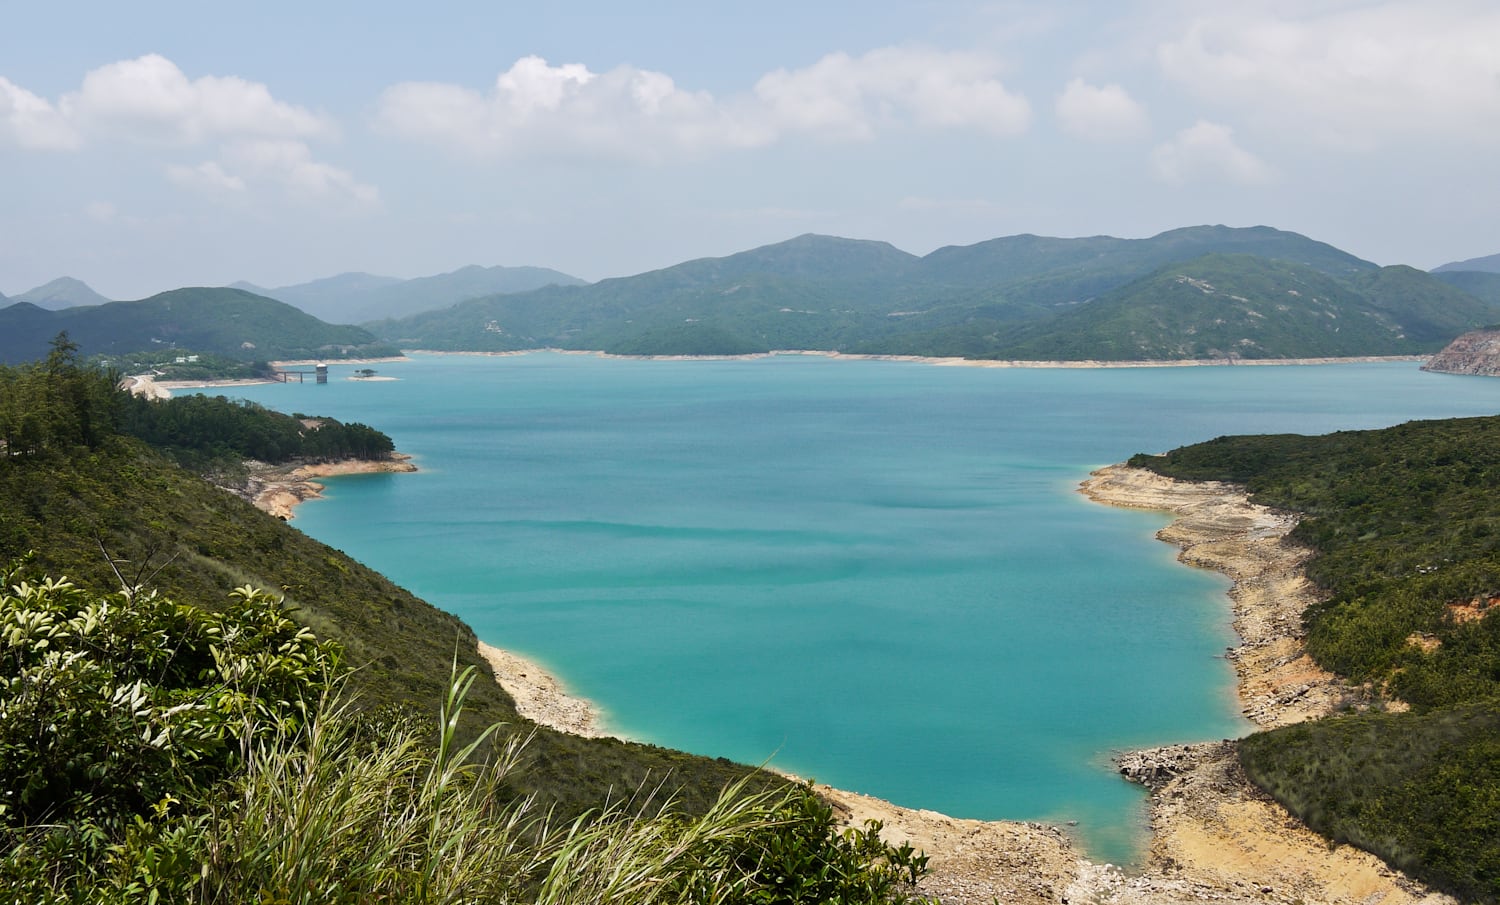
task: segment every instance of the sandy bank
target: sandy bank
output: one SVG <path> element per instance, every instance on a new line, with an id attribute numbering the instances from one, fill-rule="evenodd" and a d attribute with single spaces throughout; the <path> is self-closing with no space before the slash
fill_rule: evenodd
<path id="1" fill-rule="evenodd" d="M 1120 758 L 1122 770 L 1152 789 L 1150 808 L 1152 836 L 1146 867 L 1140 876 L 1110 884 L 1109 902 L 1177 901 L 1155 884 L 1188 883 L 1192 898 L 1321 903 L 1439 903 L 1453 900 L 1424 888 L 1369 854 L 1349 846 L 1332 847 L 1250 783 L 1240 767 L 1232 741 L 1137 751 Z M 1302 571 L 1311 551 L 1286 539 L 1298 516 L 1250 503 L 1242 489 L 1232 484 L 1176 481 L 1141 469 L 1113 466 L 1095 472 L 1080 489 L 1093 500 L 1112 505 L 1166 511 L 1176 517 L 1157 537 L 1181 547 L 1181 562 L 1222 572 L 1234 581 L 1229 596 L 1240 645 L 1226 654 L 1234 662 L 1244 714 L 1262 727 L 1282 726 L 1326 715 L 1365 696 L 1314 665 L 1302 646 L 1301 613 L 1317 596 Z M 1085 866 L 1082 877 L 1098 871 Z"/>
<path id="2" fill-rule="evenodd" d="M 1074 369 L 1229 366 L 1315 365 L 1387 362 L 1425 362 L 1429 356 L 1367 356 L 1335 358 L 1259 359 L 1210 359 L 1119 361 L 1091 360 L 1055 361 L 1043 360 L 995 360 L 879 354 L 847 353 L 817 350 L 783 350 L 737 355 L 620 355 L 599 351 L 540 348 L 535 349 L 493 352 L 464 352 L 411 349 L 406 354 L 441 355 L 471 355 L 507 357 L 537 353 L 549 353 L 632 360 L 675 361 L 704 361 L 749 360 L 787 356 L 809 356 L 848 360 L 894 361 L 937 365 L 990 368 Z"/>
<path id="3" fill-rule="evenodd" d="M 1079 903 L 1297 902 L 1356 905 L 1452 902 L 1386 867 L 1378 858 L 1348 846 L 1332 847 L 1253 786 L 1242 773 L 1232 742 L 1215 742 L 1121 754 L 1121 770 L 1150 788 L 1151 839 L 1145 863 L 1132 872 L 1087 860 L 1062 830 L 1034 823 L 964 820 L 818 784 L 849 825 L 880 819 L 888 842 L 909 842 L 929 854 L 932 870 L 920 889 L 949 903 Z M 1158 536 L 1181 547 L 1184 563 L 1220 570 L 1235 582 L 1229 596 L 1241 644 L 1228 654 L 1236 666 L 1243 712 L 1260 726 L 1278 726 L 1327 714 L 1358 694 L 1312 664 L 1301 647 L 1300 615 L 1315 593 L 1301 572 L 1309 552 L 1284 540 L 1297 521 L 1293 514 L 1251 505 L 1237 486 L 1172 481 L 1149 472 L 1116 466 L 1098 471 L 1080 489 L 1101 503 L 1170 512 L 1177 518 Z M 566 731 L 599 731 L 587 702 L 569 700 L 559 682 L 534 665 L 508 655 L 496 670 L 527 716 Z"/>
<path id="4" fill-rule="evenodd" d="M 244 486 L 227 488 L 264 511 L 283 520 L 292 520 L 295 507 L 306 500 L 319 498 L 325 487 L 315 478 L 372 473 L 409 473 L 417 470 L 409 455 L 395 454 L 388 460 L 348 459 L 322 463 L 276 466 L 253 462 L 247 464 L 249 474 Z"/>
<path id="5" fill-rule="evenodd" d="M 497 681 L 512 698 L 520 715 L 538 724 L 576 735 L 593 738 L 612 735 L 602 728 L 600 713 L 590 701 L 570 695 L 559 679 L 535 662 L 514 653 L 480 642 L 478 646 L 479 652 L 492 667 Z"/>

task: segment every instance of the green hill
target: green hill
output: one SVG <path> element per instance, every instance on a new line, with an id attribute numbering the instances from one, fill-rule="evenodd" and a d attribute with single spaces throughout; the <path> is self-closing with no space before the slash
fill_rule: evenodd
<path id="1" fill-rule="evenodd" d="M 1485 301 L 1500 305 L 1500 273 L 1480 271 L 1443 271 L 1432 274 L 1436 279 Z"/>
<path id="2" fill-rule="evenodd" d="M 0 310 L 0 362 L 18 362 L 41 358 L 55 335 L 66 331 L 85 355 L 126 353 L 151 348 L 183 348 L 248 360 L 343 358 L 397 354 L 397 350 L 360 328 L 327 324 L 284 303 L 232 288 L 184 288 L 159 294 L 142 300 L 73 307 L 51 313 L 22 302 Z"/>
<path id="3" fill-rule="evenodd" d="M 1078 360 L 1254 359 L 1407 355 L 1436 351 L 1456 335 L 1499 316 L 1500 309 L 1456 290 L 1417 270 L 1402 267 L 1365 271 L 1343 281 L 1308 266 L 1246 255 L 1211 255 L 1161 268 L 1151 275 L 1043 322 L 997 339 L 998 351 L 1011 358 Z"/>
<path id="4" fill-rule="evenodd" d="M 1305 513 L 1291 537 L 1316 551 L 1307 573 L 1327 597 L 1305 614 L 1308 652 L 1324 667 L 1412 708 L 1406 713 L 1376 711 L 1327 719 L 1258 734 L 1243 741 L 1240 754 L 1250 776 L 1308 824 L 1334 841 L 1354 843 L 1465 901 L 1500 903 L 1500 615 L 1500 416 L 1411 423 L 1379 431 L 1351 431 L 1316 437 L 1286 435 L 1221 438 L 1158 456 L 1136 456 L 1130 463 L 1189 480 L 1223 480 L 1244 484 L 1258 503 Z"/>
<path id="5" fill-rule="evenodd" d="M 1302 235 L 1263 227 L 1202 226 L 1170 231 L 1148 239 L 1012 237 L 935 251 L 920 259 L 884 243 L 811 235 L 721 258 L 700 259 L 652 272 L 592 284 L 471 300 L 447 309 L 369 325 L 379 336 L 405 348 L 488 351 L 551 347 L 635 354 L 722 354 L 789 349 L 982 358 L 1075 357 L 1116 359 L 1204 357 L 1227 353 L 1251 357 L 1322 357 L 1418 352 L 1482 322 L 1469 319 L 1473 311 L 1490 307 L 1447 293 L 1421 274 L 1372 278 L 1377 266 Z M 1227 254 L 1264 263 L 1240 265 L 1234 295 L 1253 299 L 1262 309 L 1220 323 L 1223 305 L 1209 312 L 1192 293 L 1145 281 L 1168 265 Z M 1356 320 L 1321 329 L 1308 306 L 1275 304 L 1270 294 L 1314 284 L 1319 298 L 1337 300 L 1331 315 L 1359 313 Z M 1251 269 L 1278 270 L 1280 277 L 1249 276 Z"/>

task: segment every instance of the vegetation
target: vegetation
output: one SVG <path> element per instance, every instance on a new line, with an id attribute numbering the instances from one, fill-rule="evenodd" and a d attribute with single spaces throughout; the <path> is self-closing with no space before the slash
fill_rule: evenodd
<path id="1" fill-rule="evenodd" d="M 152 374 L 157 380 L 230 380 L 264 378 L 272 371 L 269 363 L 263 360 L 249 361 L 224 355 L 180 349 L 157 349 L 107 356 L 99 355 L 90 357 L 90 363 L 104 369 L 111 369 L 126 374 Z"/>
<path id="2" fill-rule="evenodd" d="M 295 460 L 382 459 L 394 453 L 394 443 L 386 434 L 358 422 L 344 424 L 332 418 L 282 414 L 255 403 L 218 396 L 188 395 L 162 400 L 129 397 L 122 401 L 120 421 L 122 431 L 176 457 L 182 463 L 251 459 L 274 464 Z"/>
<path id="3" fill-rule="evenodd" d="M 513 789 L 522 741 L 514 735 L 488 759 L 479 757 L 499 726 L 464 744 L 458 730 L 463 704 L 477 677 L 472 667 L 450 678 L 434 733 L 397 714 L 371 715 L 352 706 L 337 666 L 338 650 L 295 623 L 279 599 L 244 587 L 233 592 L 229 609 L 216 613 L 169 601 L 133 585 L 104 596 L 49 578 L 0 593 L 0 882 L 16 902 L 278 903 L 452 902 L 745 903 L 902 902 L 926 864 L 913 850 L 880 843 L 876 824 L 839 833 L 828 808 L 803 786 L 749 795 L 742 783 L 730 785 L 701 816 L 688 817 L 669 804 L 628 807 L 618 801 L 564 821 Z"/>
<path id="4" fill-rule="evenodd" d="M 1282 358 L 1426 353 L 1476 325 L 1500 319 L 1500 302 L 1481 301 L 1411 268 L 1382 268 L 1298 235 L 1267 228 L 1193 227 L 1146 239 L 1009 237 L 960 248 L 944 248 L 919 258 L 882 243 L 811 235 L 722 258 L 698 260 L 626 278 L 475 299 L 442 309 L 368 326 L 402 348 L 491 351 L 547 347 L 594 349 L 625 354 L 722 354 L 792 349 L 978 358 L 1104 359 L 1129 360 L 1198 357 Z"/>
<path id="5" fill-rule="evenodd" d="M 165 292 L 143 300 L 71 307 L 52 312 L 24 303 L 0 309 L 0 362 L 19 363 L 43 356 L 51 339 L 60 332 L 67 332 L 85 355 L 119 356 L 150 348 L 189 349 L 245 360 L 330 359 L 395 355 L 399 351 L 360 328 L 327 324 L 286 304 L 237 289 L 217 288 L 187 288 Z"/>
<path id="6" fill-rule="evenodd" d="M 1317 551 L 1307 571 L 1327 597 L 1307 612 L 1308 650 L 1321 665 L 1411 706 L 1411 712 L 1351 715 L 1257 735 L 1242 744 L 1242 758 L 1251 777 L 1315 828 L 1336 840 L 1355 842 L 1435 885 L 1474 901 L 1500 902 L 1500 649 L 1500 436 L 1500 416 L 1411 423 L 1384 430 L 1340 432 L 1320 438 L 1286 435 L 1222 438 L 1156 456 L 1136 456 L 1131 462 L 1178 478 L 1241 482 L 1260 503 L 1306 514 L 1291 536 Z"/>
<path id="7" fill-rule="evenodd" d="M 1432 274 L 1436 279 L 1455 287 L 1477 298 L 1493 303 L 1500 303 L 1500 272 L 1472 271 L 1445 271 Z"/>
<path id="8" fill-rule="evenodd" d="M 116 584 L 116 569 L 135 583 L 146 580 L 165 597 L 220 609 L 226 588 L 246 586 L 275 589 L 302 624 L 342 646 L 362 707 L 424 707 L 441 698 L 452 661 L 490 676 L 471 628 L 348 557 L 312 539 L 174 464 L 164 453 L 119 432 L 129 402 L 106 373 L 80 366 L 64 342 L 45 362 L 0 372 L 0 563 L 35 552 L 25 577 L 62 576 L 95 588 Z M 583 739 L 534 726 L 517 715 L 513 704 L 496 682 L 480 681 L 469 693 L 461 735 L 471 739 L 486 725 L 505 722 L 504 738 L 535 736 L 522 753 L 522 769 L 506 779 L 517 793 L 535 793 L 541 803 L 569 819 L 611 798 L 658 787 L 684 812 L 699 813 L 710 807 L 726 784 L 745 777 L 752 793 L 786 786 L 781 779 L 737 764 L 614 739 Z M 226 411 L 241 411 L 240 406 L 213 403 Z"/>

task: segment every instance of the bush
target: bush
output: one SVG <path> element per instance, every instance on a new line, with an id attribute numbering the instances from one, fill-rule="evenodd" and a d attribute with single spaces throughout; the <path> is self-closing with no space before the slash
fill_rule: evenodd
<path id="1" fill-rule="evenodd" d="M 533 902 L 538 903 L 880 903 L 909 901 L 908 888 L 925 870 L 924 856 L 880 842 L 877 824 L 839 832 L 830 808 L 804 785 L 747 795 L 744 781 L 730 785 L 703 816 L 685 817 L 670 799 L 653 809 L 616 803 L 560 824 L 531 797 L 510 795 L 525 739 L 513 735 L 497 747 L 495 727 L 462 745 L 458 726 L 475 669 L 454 670 L 435 733 L 400 713 L 365 714 L 344 691 L 335 650 L 292 621 L 281 601 L 247 587 L 236 590 L 225 613 L 208 613 L 135 589 L 103 596 L 51 579 L 16 585 L 0 599 L 0 885 L 20 902 L 367 903 Z"/>

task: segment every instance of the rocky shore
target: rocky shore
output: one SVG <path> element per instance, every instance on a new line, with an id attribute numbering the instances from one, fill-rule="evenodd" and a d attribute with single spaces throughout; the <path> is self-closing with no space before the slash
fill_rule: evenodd
<path id="1" fill-rule="evenodd" d="M 348 459 L 314 463 L 297 463 L 289 465 L 271 465 L 254 461 L 246 462 L 247 473 L 242 481 L 224 488 L 270 514 L 285 521 L 293 518 L 295 507 L 302 502 L 320 497 L 325 487 L 317 478 L 370 473 L 404 473 L 418 471 L 408 455 L 394 454 L 389 459 Z"/>

